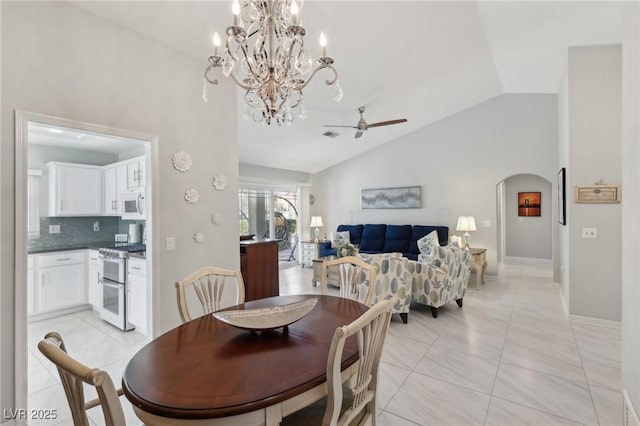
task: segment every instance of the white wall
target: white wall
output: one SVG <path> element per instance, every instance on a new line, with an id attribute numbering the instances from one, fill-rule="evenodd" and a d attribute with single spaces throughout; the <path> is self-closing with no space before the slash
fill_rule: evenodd
<path id="1" fill-rule="evenodd" d="M 560 230 L 563 250 L 561 264 L 570 271 L 562 277 L 566 304 L 571 315 L 585 316 L 616 321 L 621 320 L 621 204 L 578 204 L 574 202 L 576 185 L 590 185 L 602 178 L 606 183 L 617 184 L 621 183 L 621 123 L 622 93 L 621 48 L 617 46 L 598 47 L 577 47 L 569 49 L 567 78 L 563 81 L 567 86 L 562 88 L 560 115 L 561 143 L 560 151 L 561 166 L 567 168 L 567 226 Z M 598 239 L 582 239 L 582 230 L 586 227 L 598 229 Z"/>
<path id="2" fill-rule="evenodd" d="M 509 176 L 524 173 L 536 174 L 554 183 L 557 170 L 557 97 L 553 95 L 501 95 L 326 170 L 314 175 L 312 179 L 315 202 L 311 213 L 324 216 L 325 230 L 333 230 L 342 223 L 440 224 L 449 226 L 452 234 L 456 234 L 455 227 L 458 215 L 474 215 L 479 230 L 471 234 L 471 246 L 488 248 L 488 272 L 497 272 L 496 185 Z M 360 210 L 360 191 L 364 188 L 411 186 L 422 186 L 422 209 Z M 491 228 L 482 227 L 484 219 L 491 222 Z"/>
<path id="3" fill-rule="evenodd" d="M 636 410 L 640 410 L 640 268 L 638 260 L 640 256 L 640 229 L 638 215 L 640 206 L 640 131 L 640 5 L 634 2 L 625 5 L 624 21 L 623 62 L 623 131 L 622 154 L 622 188 L 623 192 L 622 213 L 622 231 L 624 236 L 622 243 L 622 372 L 623 386 Z"/>
<path id="4" fill-rule="evenodd" d="M 505 180 L 506 205 L 505 210 L 505 224 L 506 256 L 519 258 L 552 259 L 552 218 L 554 211 L 557 215 L 557 210 L 552 210 L 551 182 L 534 175 L 516 175 Z M 541 192 L 541 215 L 537 217 L 518 217 L 518 192 Z"/>
<path id="5" fill-rule="evenodd" d="M 130 30 L 115 25 L 64 2 L 1 2 L 2 86 L 0 179 L 1 217 L 1 278 L 0 282 L 2 362 L 0 366 L 1 408 L 13 408 L 14 364 L 14 202 L 14 110 L 18 109 L 141 132 L 159 136 L 159 220 L 154 257 L 159 272 L 154 281 L 159 332 L 179 324 L 175 301 L 174 283 L 198 267 L 213 264 L 229 268 L 239 268 L 238 240 L 237 215 L 238 166 L 235 86 L 224 82 L 215 88 L 217 101 L 205 104 L 200 97 L 204 63 L 193 59 Z M 171 168 L 171 155 L 180 149 L 189 152 L 195 163 L 189 173 L 181 173 Z M 185 190 L 192 187 L 198 189 L 202 197 L 197 205 L 187 205 L 183 199 Z M 215 191 L 210 183 L 216 173 L 227 175 L 229 184 L 225 191 Z M 164 238 L 175 235 L 177 249 L 171 252 L 164 251 Z M 224 217 L 223 225 L 215 226 L 210 222 L 211 213 L 220 212 Z M 191 237 L 198 231 L 203 231 L 207 240 L 198 246 Z M 148 3 L 149 13 L 153 13 L 153 3 Z"/>

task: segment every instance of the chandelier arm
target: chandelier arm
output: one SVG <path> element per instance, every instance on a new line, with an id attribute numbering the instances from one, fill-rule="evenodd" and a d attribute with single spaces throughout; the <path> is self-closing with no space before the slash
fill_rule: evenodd
<path id="1" fill-rule="evenodd" d="M 254 76 L 263 78 L 254 68 L 249 58 L 252 55 L 249 55 L 248 48 L 246 45 L 246 43 L 242 43 L 240 46 L 244 56 L 246 60 L 247 65 L 252 75 Z M 240 85 L 238 81 L 234 76 L 234 80 Z M 241 87 L 246 88 L 245 86 L 241 85 Z M 230 74 L 234 74 L 233 72 Z"/>
<path id="2" fill-rule="evenodd" d="M 235 70 L 233 70 L 229 75 L 236 84 L 244 90 L 253 91 L 257 90 L 260 86 L 260 85 L 255 86 L 251 86 L 246 84 L 238 79 L 235 74 Z"/>
<path id="3" fill-rule="evenodd" d="M 331 80 L 326 80 L 325 83 L 327 85 L 333 85 L 338 79 L 338 74 L 335 68 L 331 65 L 325 64 L 321 64 L 314 70 L 304 83 L 298 86 L 292 87 L 292 90 L 301 90 L 305 88 L 313 78 L 317 72 L 323 69 L 327 68 L 334 72 L 334 78 Z"/>
<path id="4" fill-rule="evenodd" d="M 208 75 L 208 74 L 212 69 L 217 67 L 219 65 L 216 65 L 212 64 L 207 67 L 204 73 L 204 77 L 206 81 L 213 85 L 218 85 L 219 82 L 218 79 L 210 79 Z"/>
<path id="5" fill-rule="evenodd" d="M 286 62 L 284 75 L 287 76 L 289 73 L 290 65 L 291 61 L 290 59 L 293 52 L 294 47 L 297 41 L 297 40 L 294 36 L 293 38 L 288 53 L 286 57 L 287 58 Z M 301 43 L 299 43 L 301 47 L 300 47 L 302 50 L 305 46 Z"/>

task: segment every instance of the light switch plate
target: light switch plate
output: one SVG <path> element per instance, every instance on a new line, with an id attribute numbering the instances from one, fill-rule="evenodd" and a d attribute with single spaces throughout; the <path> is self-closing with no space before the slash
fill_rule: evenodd
<path id="1" fill-rule="evenodd" d="M 597 228 L 582 228 L 582 238 L 585 239 L 597 239 Z"/>
<path id="2" fill-rule="evenodd" d="M 484 220 L 483 223 L 483 227 L 488 228 L 492 227 L 491 226 L 491 221 L 489 220 Z"/>
<path id="3" fill-rule="evenodd" d="M 49 234 L 57 234 L 61 232 L 61 228 L 60 225 L 49 225 Z"/>
<path id="4" fill-rule="evenodd" d="M 93 224 L 93 231 L 95 232 L 99 232 L 100 230 L 100 223 L 99 221 L 95 221 Z"/>
<path id="5" fill-rule="evenodd" d="M 175 250 L 175 237 L 167 237 L 166 240 L 166 249 L 167 251 L 171 251 Z"/>

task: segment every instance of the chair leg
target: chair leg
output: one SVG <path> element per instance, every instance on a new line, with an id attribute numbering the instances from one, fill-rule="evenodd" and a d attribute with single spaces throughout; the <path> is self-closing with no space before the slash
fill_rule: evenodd
<path id="1" fill-rule="evenodd" d="M 403 323 L 406 324 L 408 323 L 408 313 L 400 313 L 401 318 Z"/>
<path id="2" fill-rule="evenodd" d="M 457 299 L 456 302 L 458 305 L 458 306 L 462 308 L 463 306 L 463 298 L 459 298 L 461 299 Z"/>
<path id="3" fill-rule="evenodd" d="M 433 318 L 437 318 L 438 316 L 438 308 L 431 306 L 430 307 L 430 308 Z"/>

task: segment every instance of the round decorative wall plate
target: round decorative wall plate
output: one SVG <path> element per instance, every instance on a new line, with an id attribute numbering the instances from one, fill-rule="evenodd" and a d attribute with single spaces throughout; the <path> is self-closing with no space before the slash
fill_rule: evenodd
<path id="1" fill-rule="evenodd" d="M 192 158 L 187 152 L 183 151 L 179 151 L 173 154 L 172 160 L 173 166 L 176 170 L 182 172 L 186 172 L 191 168 L 192 164 Z"/>
<path id="2" fill-rule="evenodd" d="M 222 224 L 222 220 L 223 220 L 222 216 L 220 213 L 216 213 L 212 215 L 211 216 L 211 221 L 214 225 L 218 225 Z"/>
<path id="3" fill-rule="evenodd" d="M 227 185 L 227 177 L 221 174 L 218 174 L 218 175 L 214 177 L 213 184 L 214 188 L 219 191 L 221 191 L 225 189 Z"/>
<path id="4" fill-rule="evenodd" d="M 193 238 L 196 243 L 202 243 L 204 240 L 204 235 L 202 232 L 198 232 L 194 234 Z"/>
<path id="5" fill-rule="evenodd" d="M 191 188 L 186 191 L 184 197 L 187 203 L 191 204 L 195 204 L 199 199 L 199 192 L 195 189 Z"/>

